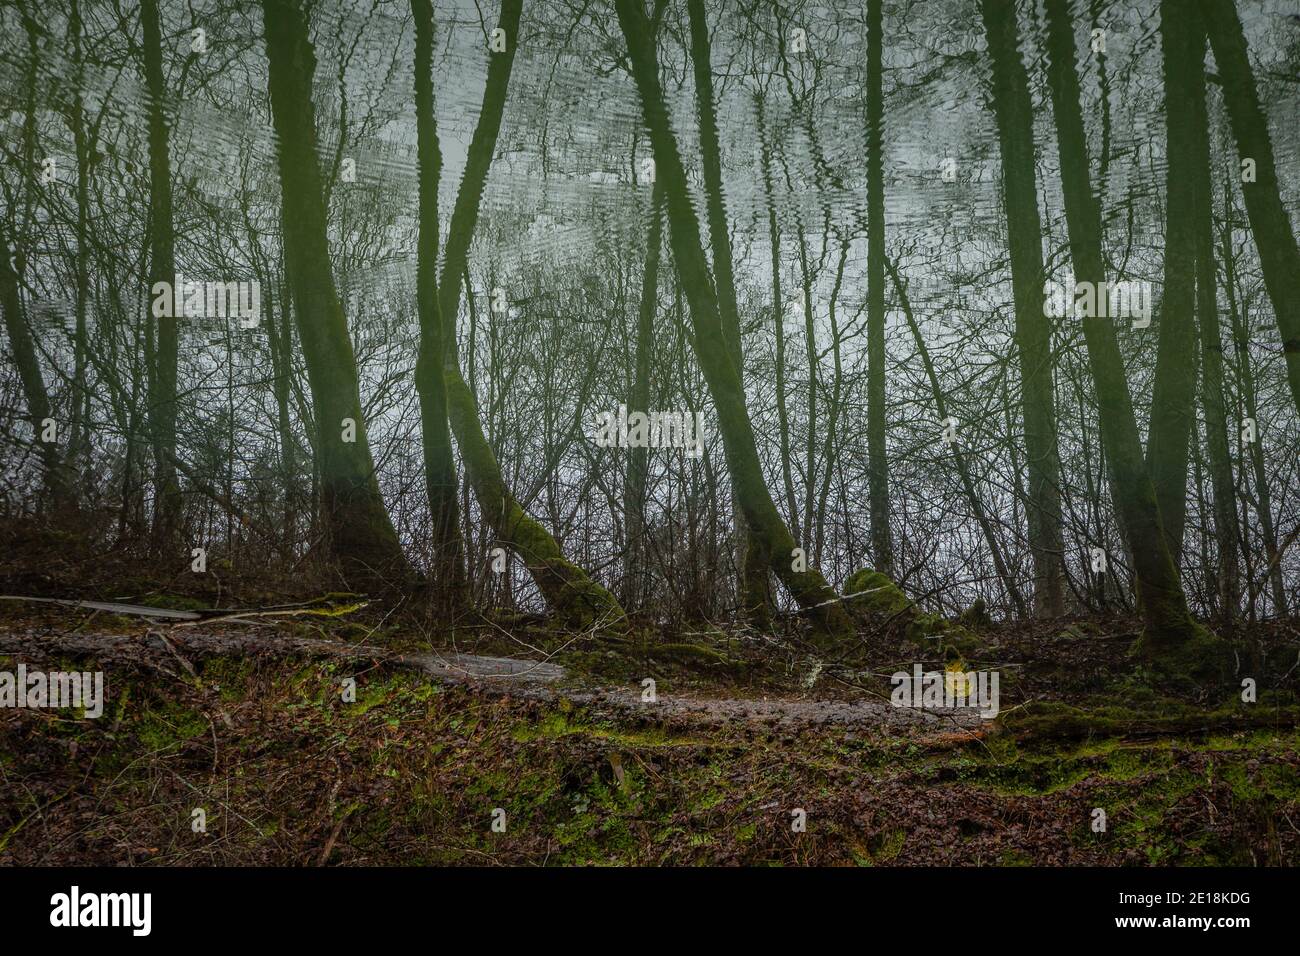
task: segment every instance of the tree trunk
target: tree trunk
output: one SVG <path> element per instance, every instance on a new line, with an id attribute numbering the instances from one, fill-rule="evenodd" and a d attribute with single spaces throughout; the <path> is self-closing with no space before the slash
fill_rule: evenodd
<path id="1" fill-rule="evenodd" d="M 292 354 L 287 301 L 277 299 L 274 293 L 267 293 L 267 320 L 266 327 L 269 353 L 272 361 L 272 388 L 276 411 L 276 433 L 283 481 L 282 526 L 280 530 L 280 546 L 283 561 L 289 561 L 293 552 L 296 522 L 294 507 L 297 486 L 294 444 L 289 404 L 290 394 L 291 358 Z M 277 316 L 275 306 L 278 300 L 283 318 Z M 268 289 L 272 288 L 275 283 L 269 282 Z"/>
<path id="2" fill-rule="evenodd" d="M 1229 443 L 1224 370 L 1223 345 L 1218 307 L 1212 222 L 1213 208 L 1204 64 L 1206 40 L 1204 22 L 1198 8 L 1178 12 L 1188 17 L 1189 47 L 1186 82 L 1190 106 L 1189 145 L 1193 243 L 1195 248 L 1196 302 L 1202 373 L 1202 400 L 1214 507 L 1217 560 L 1216 588 L 1224 627 L 1230 629 L 1239 609 L 1240 587 L 1238 558 L 1239 526 L 1236 502 L 1236 491 Z"/>
<path id="3" fill-rule="evenodd" d="M 414 380 L 419 400 L 426 488 L 429 506 L 433 556 L 433 580 L 439 600 L 454 608 L 465 604 L 468 598 L 458 511 L 459 482 L 452 449 L 444 374 L 444 327 L 438 299 L 437 260 L 439 241 L 438 199 L 441 167 L 441 155 L 434 112 L 433 69 L 433 17 L 431 0 L 411 0 L 416 40 L 414 85 L 419 167 L 419 229 L 417 261 L 417 304 L 421 336 Z"/>
<path id="4" fill-rule="evenodd" d="M 1138 601 L 1145 628 L 1138 650 L 1146 657 L 1177 670 L 1217 671 L 1216 661 L 1203 651 L 1208 637 L 1193 621 L 1161 524 L 1152 481 L 1146 468 L 1121 354 L 1110 318 L 1082 318 L 1089 365 L 1099 406 L 1099 422 L 1102 444 L 1108 460 L 1112 492 L 1133 560 Z M 1100 210 L 1089 180 L 1087 151 L 1074 58 L 1075 40 L 1066 0 L 1046 0 L 1049 87 L 1056 121 L 1066 219 L 1076 280 L 1091 282 L 1095 290 L 1105 278 L 1100 232 Z"/>
<path id="5" fill-rule="evenodd" d="M 885 238 L 883 172 L 882 0 L 867 0 L 866 84 L 868 251 L 867 276 L 867 410 L 868 489 L 872 550 L 876 569 L 890 577 L 894 572 L 894 559 L 891 535 L 886 449 L 885 328 Z"/>
<path id="6" fill-rule="evenodd" d="M 837 466 L 837 454 L 843 385 L 843 366 L 841 334 L 837 318 L 838 301 L 844 282 L 844 275 L 851 246 L 848 239 L 842 237 L 835 281 L 827 302 L 833 366 L 833 378 L 823 450 L 823 471 L 820 490 L 817 497 L 814 543 L 814 553 L 817 564 L 821 564 L 824 549 L 826 516 L 831 482 Z"/>
<path id="7" fill-rule="evenodd" d="M 88 431 L 90 393 L 87 380 L 88 347 L 87 334 L 87 318 L 90 280 L 88 266 L 89 257 L 90 169 L 92 144 L 88 135 L 83 94 L 85 76 L 82 43 L 82 21 L 79 0 L 70 0 L 68 30 L 74 66 L 73 90 L 69 119 L 73 137 L 76 162 L 76 249 L 74 258 L 75 318 L 74 351 L 74 368 L 71 392 L 71 435 L 68 450 L 68 462 L 73 474 L 79 474 L 88 463 L 90 442 Z"/>
<path id="8" fill-rule="evenodd" d="M 744 369 L 734 272 L 721 174 L 721 156 L 713 92 L 709 36 L 703 0 L 687 0 L 690 29 L 708 229 L 713 253 L 713 273 L 724 339 L 743 391 Z M 732 488 L 737 564 L 740 571 L 740 592 L 744 616 L 750 624 L 760 629 L 769 628 L 771 612 L 768 562 L 760 536 L 749 532 L 736 483 L 733 477 Z"/>
<path id="9" fill-rule="evenodd" d="M 663 190 L 657 179 L 652 191 L 650 222 L 638 315 L 634 364 L 634 379 L 630 401 L 632 408 L 644 411 L 650 406 L 650 362 L 654 347 L 654 319 L 657 311 L 658 279 L 662 242 Z M 623 605 L 629 609 L 638 609 L 644 600 L 647 557 L 646 526 L 646 509 L 649 449 L 640 446 L 631 448 L 627 476 L 627 511 L 626 526 L 627 550 Z"/>
<path id="10" fill-rule="evenodd" d="M 43 489 L 56 516 L 75 509 L 77 502 L 73 481 L 58 442 L 42 442 L 45 420 L 51 417 L 52 405 L 22 301 L 25 264 L 24 241 L 30 234 L 32 196 L 37 192 L 28 185 L 26 205 L 20 213 L 16 208 L 0 210 L 0 307 L 31 423 L 38 456 L 41 462 Z M 28 53 L 26 69 L 22 156 L 24 174 L 33 175 L 37 142 L 37 104 L 40 51 L 39 29 L 30 7 L 23 3 L 20 13 L 28 43 Z M 63 437 L 64 429 L 59 428 L 59 438 Z"/>
<path id="11" fill-rule="evenodd" d="M 1267 118 L 1261 106 L 1249 60 L 1243 30 L 1232 0 L 1200 0 L 1240 160 L 1254 160 L 1254 181 L 1243 181 L 1241 187 L 1258 252 L 1266 288 L 1273 304 L 1276 322 L 1281 336 L 1291 392 L 1296 406 L 1300 411 L 1300 249 L 1281 198 Z"/>
<path id="12" fill-rule="evenodd" d="M 1189 447 L 1195 413 L 1197 359 L 1194 320 L 1196 280 L 1196 251 L 1193 208 L 1193 75 L 1198 36 L 1186 11 L 1176 11 L 1171 0 L 1161 0 L 1160 19 L 1166 127 L 1166 219 L 1163 288 L 1158 320 L 1159 331 L 1147 452 L 1147 462 L 1169 554 L 1176 568 L 1181 568 L 1186 511 Z"/>
<path id="13" fill-rule="evenodd" d="M 311 89 L 316 60 L 299 0 L 264 0 L 263 8 L 269 71 L 269 88 L 277 146 L 282 199 L 286 266 L 313 401 L 322 517 L 330 536 L 330 548 L 349 582 L 378 587 L 393 578 L 408 578 L 410 570 L 380 494 L 361 409 L 356 359 L 336 287 L 328 246 L 326 209 L 323 199 Z"/>
<path id="14" fill-rule="evenodd" d="M 777 219 L 771 168 L 773 148 L 768 136 L 762 94 L 755 94 L 755 104 L 761 151 L 762 175 L 768 222 L 773 296 L 772 311 L 775 345 L 774 366 L 774 384 L 778 418 L 779 448 L 787 511 L 792 524 L 797 524 L 798 516 L 792 469 L 792 454 L 785 377 L 786 360 L 784 322 L 784 304 L 781 283 L 780 236 Z"/>
<path id="15" fill-rule="evenodd" d="M 753 432 L 737 372 L 727 353 L 717 302 L 712 289 L 685 174 L 660 87 L 657 57 L 639 0 L 615 0 L 656 161 L 656 175 L 663 178 L 669 217 L 669 237 L 680 279 L 690 306 L 694 350 L 717 411 L 727 461 L 751 530 L 762 538 L 772 569 L 802 607 L 810 611 L 822 635 L 844 636 L 852 631 L 851 618 L 820 572 L 814 569 L 796 570 L 792 560 L 795 544 L 765 486 Z"/>
<path id="16" fill-rule="evenodd" d="M 1014 0 L 983 0 L 982 12 L 993 69 L 992 100 L 998 130 L 1015 318 L 1015 341 L 1021 381 L 1021 403 L 1024 429 L 1028 488 L 1027 516 L 1035 579 L 1033 612 L 1043 618 L 1064 614 L 1063 576 L 1064 560 L 1060 490 L 1060 465 L 1053 379 L 1054 365 L 1051 344 L 1051 328 L 1042 311 L 1043 270 L 1041 221 L 1038 208 L 1033 133 L 1033 115 L 1026 71 L 1021 58 Z"/>
<path id="17" fill-rule="evenodd" d="M 157 0 L 141 0 L 140 10 L 143 34 L 143 60 L 148 99 L 149 128 L 148 132 L 150 209 L 149 222 L 150 265 L 148 278 L 151 301 L 156 283 L 165 282 L 169 287 L 175 282 L 174 235 L 168 125 L 166 115 L 166 92 L 162 61 L 161 29 Z M 149 430 L 154 452 L 155 505 L 153 529 L 156 547 L 164 551 L 172 544 L 179 530 L 181 500 L 175 465 L 177 417 L 178 320 L 175 316 L 156 317 L 156 335 L 151 382 Z"/>
<path id="18" fill-rule="evenodd" d="M 45 489 L 57 515 L 70 507 L 74 500 L 70 479 L 57 441 L 47 442 L 42 440 L 45 420 L 51 417 L 51 405 L 33 340 L 23 310 L 18 276 L 11 262 L 8 237 L 0 232 L 0 307 L 33 429 L 36 446 L 43 468 Z"/>
<path id="19" fill-rule="evenodd" d="M 444 370 L 450 423 L 462 456 L 468 482 L 474 489 L 483 517 L 501 542 L 519 554 L 542 594 L 563 621 L 576 628 L 594 624 L 619 625 L 625 614 L 613 595 L 590 578 L 580 567 L 565 559 L 557 541 L 539 522 L 527 515 L 506 486 L 501 469 L 480 424 L 476 399 L 460 371 L 456 331 L 462 282 L 483 191 L 495 149 L 517 42 L 522 0 L 503 0 L 498 26 L 506 32 L 506 51 L 492 53 L 478 123 L 472 138 L 449 229 L 439 291 L 439 304 L 443 320 Z"/>
<path id="20" fill-rule="evenodd" d="M 1225 279 L 1224 283 L 1237 359 L 1237 373 L 1245 417 L 1258 423 L 1258 409 L 1254 371 L 1249 351 L 1249 328 L 1239 300 L 1234 251 L 1231 239 L 1231 222 L 1234 216 L 1229 186 L 1224 184 L 1224 221 L 1220 230 Z M 1279 557 L 1279 545 L 1274 518 L 1270 489 L 1263 452 L 1262 437 L 1257 430 L 1253 440 L 1246 442 L 1255 486 L 1255 505 L 1268 564 L 1267 572 L 1276 616 L 1286 616 L 1289 605 L 1286 595 Z M 1257 587 L 1252 581 L 1248 586 L 1248 603 L 1253 618 Z"/>

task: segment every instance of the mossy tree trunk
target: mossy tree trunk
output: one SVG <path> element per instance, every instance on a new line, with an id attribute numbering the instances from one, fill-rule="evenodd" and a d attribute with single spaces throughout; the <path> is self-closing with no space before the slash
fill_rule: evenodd
<path id="1" fill-rule="evenodd" d="M 444 329 L 438 295 L 437 259 L 439 243 L 438 199 L 441 167 L 441 154 L 434 111 L 433 70 L 433 16 L 431 0 L 410 0 L 415 30 L 415 65 L 414 86 L 419 168 L 419 230 L 417 256 L 417 303 L 421 339 L 414 377 L 419 399 L 423 455 L 433 551 L 433 578 L 437 600 L 457 608 L 468 600 L 458 506 L 459 483 L 452 448 L 444 370 Z"/>
<path id="2" fill-rule="evenodd" d="M 713 255 L 713 274 L 724 340 L 743 392 L 744 376 L 739 315 L 721 169 L 721 155 L 714 98 L 709 35 L 703 0 L 688 0 L 687 5 L 691 42 L 708 229 Z M 771 616 L 768 560 L 761 537 L 749 530 L 734 477 L 732 482 L 733 510 L 740 577 L 739 592 L 745 617 L 753 626 L 763 629 L 769 628 Z"/>
<path id="3" fill-rule="evenodd" d="M 56 516 L 74 507 L 75 500 L 69 472 L 58 442 L 42 441 L 45 420 L 51 417 L 51 404 L 36 350 L 23 308 L 19 280 L 10 256 L 9 241 L 4 224 L 0 222 L 0 310 L 32 426 L 36 448 L 43 471 L 44 488 Z"/>
<path id="4" fill-rule="evenodd" d="M 502 544 L 517 553 L 550 606 L 564 623 L 577 628 L 595 624 L 618 625 L 624 621 L 624 611 L 612 594 L 589 577 L 580 567 L 565 559 L 557 540 L 537 521 L 525 513 L 504 482 L 502 471 L 481 426 L 476 399 L 460 370 L 456 330 L 462 283 L 482 196 L 498 137 L 518 36 L 522 0 L 503 0 L 497 26 L 505 32 L 506 50 L 492 53 L 478 122 L 472 138 L 447 237 L 439 294 L 444 339 L 443 362 L 450 424 L 463 460 L 468 483 L 473 488 L 482 516 Z"/>
<path id="5" fill-rule="evenodd" d="M 886 575 L 894 574 L 894 558 L 891 533 L 886 436 L 885 339 L 885 235 L 883 169 L 883 97 L 882 74 L 883 20 L 881 0 L 867 0 L 866 105 L 867 228 L 868 232 L 867 293 L 867 410 L 868 489 L 872 550 L 876 568 Z"/>
<path id="6" fill-rule="evenodd" d="M 663 190 L 657 179 L 652 189 L 650 221 L 638 314 L 634 362 L 634 379 L 630 399 L 632 408 L 645 411 L 650 404 L 650 362 L 654 347 L 654 320 L 657 312 L 658 282 L 662 244 Z M 639 608 L 645 596 L 647 547 L 646 536 L 646 509 L 649 455 L 649 449 L 637 446 L 630 449 L 627 477 L 627 509 L 626 526 L 627 546 L 623 603 L 629 610 Z"/>
<path id="7" fill-rule="evenodd" d="M 1035 581 L 1033 600 L 1035 615 L 1053 618 L 1064 613 L 1064 555 L 1060 487 L 1060 470 L 1050 325 L 1042 310 L 1043 269 L 1041 220 L 1038 210 L 1032 108 L 1027 74 L 1021 58 L 1015 0 L 983 0 L 981 8 L 992 66 L 992 104 L 998 129 L 1015 321 L 1015 343 L 1021 382 L 1021 411 L 1024 430 L 1028 489 L 1026 510 Z"/>
<path id="8" fill-rule="evenodd" d="M 316 62 L 300 0 L 263 0 L 263 8 L 272 113 L 276 133 L 286 265 L 314 409 L 321 508 L 331 550 L 350 584 L 377 586 L 409 577 L 410 570 L 380 494 L 361 408 L 355 355 L 336 287 L 330 257 L 311 88 Z"/>
<path id="9" fill-rule="evenodd" d="M 1160 7 L 1160 31 L 1163 62 L 1166 132 L 1166 220 L 1162 298 L 1158 318 L 1158 340 L 1147 452 L 1147 462 L 1169 554 L 1176 568 L 1181 567 L 1186 511 L 1189 448 L 1195 413 L 1197 354 L 1194 322 L 1196 270 L 1193 204 L 1193 63 L 1197 37 L 1186 11 L 1175 11 L 1169 0 L 1162 0 Z"/>
<path id="10" fill-rule="evenodd" d="M 166 116 L 167 96 L 163 71 L 161 29 L 157 0 L 141 0 L 140 11 L 143 35 L 143 61 L 148 99 L 148 135 L 150 211 L 148 280 L 151 297 L 155 283 L 164 282 L 175 283 L 174 233 L 168 123 Z M 153 530 L 156 545 L 163 550 L 172 544 L 179 530 L 181 501 L 176 469 L 178 318 L 164 315 L 156 318 L 156 342 L 154 350 L 148 426 L 154 453 L 155 504 Z"/>
<path id="11" fill-rule="evenodd" d="M 692 345 L 716 407 L 726 458 L 749 528 L 761 538 L 774 573 L 801 606 L 810 612 L 822 637 L 844 636 L 852 631 L 852 622 L 838 597 L 817 569 L 795 570 L 793 555 L 796 545 L 766 488 L 740 381 L 728 353 L 718 306 L 700 240 L 699 223 L 690 199 L 688 184 L 661 90 L 657 57 L 646 18 L 638 0 L 616 0 L 616 7 L 655 156 L 657 176 L 663 179 L 669 218 L 669 238 L 681 284 L 688 300 L 693 332 Z"/>
<path id="12" fill-rule="evenodd" d="M 1282 342 L 1290 388 L 1296 407 L 1300 411 L 1300 250 L 1286 209 L 1282 202 L 1267 118 L 1262 108 L 1249 60 L 1243 29 L 1232 0 L 1199 0 L 1218 72 L 1240 160 L 1254 160 L 1254 181 L 1244 178 L 1241 187 L 1259 256 L 1265 285 L 1273 306 Z"/>
<path id="13" fill-rule="evenodd" d="M 1099 407 L 1099 431 L 1108 462 L 1112 495 L 1128 542 L 1135 572 L 1139 609 L 1144 622 L 1143 652 L 1153 658 L 1173 659 L 1205 637 L 1189 614 L 1185 595 L 1162 528 L 1152 480 L 1146 468 L 1124 364 L 1111 318 L 1082 318 L 1082 323 L 1089 364 Z M 1090 183 L 1088 157 L 1075 64 L 1075 40 L 1067 0 L 1046 0 L 1049 91 L 1055 116 L 1068 233 L 1076 280 L 1090 282 L 1097 288 L 1105 278 L 1099 203 Z"/>

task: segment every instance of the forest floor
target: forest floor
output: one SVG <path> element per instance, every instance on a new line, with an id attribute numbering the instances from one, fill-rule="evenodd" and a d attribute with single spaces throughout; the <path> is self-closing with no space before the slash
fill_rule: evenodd
<path id="1" fill-rule="evenodd" d="M 985 628 L 982 658 L 967 665 L 1001 673 L 1000 714 L 989 720 L 972 711 L 932 712 L 891 706 L 889 676 L 917 658 L 888 634 L 863 632 L 861 646 L 839 661 L 810 655 L 793 641 L 704 629 L 613 645 L 598 635 L 563 635 L 524 615 L 500 615 L 436 635 L 382 601 L 360 607 L 339 598 L 262 616 L 158 619 L 81 607 L 0 600 L 0 670 L 104 671 L 107 704 L 97 720 L 66 710 L 0 708 L 0 865 L 712 864 L 1295 865 L 1300 858 L 1300 626 L 1272 621 L 1238 637 L 1242 673 L 1257 676 L 1258 702 L 1242 703 L 1240 687 L 1161 687 L 1125 654 L 1137 634 L 1123 617 Z M 136 602 L 183 610 L 222 604 L 154 592 Z"/>

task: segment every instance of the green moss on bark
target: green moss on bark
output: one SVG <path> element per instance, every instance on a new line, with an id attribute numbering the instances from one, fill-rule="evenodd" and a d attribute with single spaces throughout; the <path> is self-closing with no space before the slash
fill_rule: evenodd
<path id="1" fill-rule="evenodd" d="M 1187 628 L 1175 636 L 1146 629 L 1132 649 L 1133 656 L 1150 666 L 1155 675 L 1165 680 L 1177 680 L 1196 685 L 1209 685 L 1221 683 L 1229 679 L 1235 668 L 1235 658 L 1231 644 L 1200 624 L 1191 622 Z"/>
<path id="2" fill-rule="evenodd" d="M 562 626 L 585 630 L 594 625 L 619 628 L 625 625 L 627 617 L 617 599 L 576 565 L 564 558 L 557 541 L 542 525 L 526 513 L 505 486 L 500 467 L 480 426 L 474 397 L 456 365 L 449 363 L 446 369 L 449 418 L 464 460 L 467 474 L 483 515 L 501 542 L 518 554 Z"/>

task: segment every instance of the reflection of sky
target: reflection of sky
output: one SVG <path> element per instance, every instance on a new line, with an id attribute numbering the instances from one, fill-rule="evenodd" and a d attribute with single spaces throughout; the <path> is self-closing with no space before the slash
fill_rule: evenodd
<path id="1" fill-rule="evenodd" d="M 506 261 L 582 262 L 599 239 L 641 243 L 649 186 L 632 186 L 638 161 L 647 156 L 633 84 L 612 59 L 623 46 L 611 8 L 550 0 L 526 5 L 502 133 L 484 200 L 484 228 Z M 800 225 L 817 260 L 828 211 L 835 236 L 865 232 L 861 4 L 810 5 L 783 27 L 807 29 L 809 53 L 783 73 L 773 38 L 777 23 L 768 11 L 746 22 L 729 6 L 710 12 L 727 198 L 741 278 L 759 288 L 771 283 L 753 94 L 763 87 L 770 133 L 778 148 L 773 181 L 787 255 L 794 257 L 794 232 Z M 915 242 L 917 258 L 904 260 L 918 306 L 943 289 L 940 264 L 980 271 L 990 256 L 1003 256 L 996 135 L 987 105 L 982 29 L 974 2 L 885 5 L 885 216 L 890 241 Z M 337 144 L 340 63 L 344 63 L 350 140 L 343 153 L 356 161 L 358 185 L 378 186 L 402 230 L 411 229 L 417 189 L 410 72 L 414 37 L 406 4 L 320 3 L 312 25 L 317 54 L 316 98 L 323 164 L 332 165 Z M 170 104 L 180 118 L 174 136 L 175 175 L 212 202 L 235 206 L 227 174 L 243 161 L 254 188 L 274 171 L 259 10 L 246 3 L 220 22 L 200 16 L 208 31 L 209 54 L 187 69 L 183 94 Z M 1104 17 L 1113 133 L 1106 196 L 1110 209 L 1133 196 L 1142 222 L 1160 222 L 1163 187 L 1159 36 L 1155 3 L 1113 4 Z M 443 154 L 442 206 L 445 229 L 481 101 L 495 4 L 437 3 L 435 103 Z M 1240 4 L 1259 81 L 1273 120 L 1274 145 L 1288 200 L 1296 195 L 1298 158 L 1295 126 L 1297 89 L 1257 67 L 1283 59 L 1300 32 L 1285 1 Z M 144 97 L 136 71 L 88 67 L 88 108 L 108 111 L 103 136 L 126 153 L 142 150 Z M 1053 127 L 1041 77 L 1041 20 L 1021 17 L 1022 40 L 1035 92 L 1041 191 L 1047 202 L 1049 232 L 1059 237 L 1060 194 L 1054 168 Z M 683 155 L 699 182 L 690 64 L 682 50 L 684 11 L 660 54 Z M 1097 66 L 1081 16 L 1077 35 L 1097 188 L 1101 142 Z M 13 11 L 8 12 L 0 82 L 16 91 L 24 69 L 25 39 Z M 180 3 L 166 3 L 161 16 L 174 49 L 188 53 L 189 15 Z M 865 242 L 854 241 L 843 292 L 847 303 L 860 302 Z M 815 158 L 802 112 L 791 103 L 789 89 L 810 102 L 820 156 Z M 65 59 L 46 64 L 46 86 L 71 72 Z M 943 159 L 956 160 L 957 183 L 944 183 L 938 173 Z M 50 121 L 49 139 L 67 138 L 66 124 Z M 169 62 L 169 79 L 180 83 L 180 57 Z M 116 41 L 110 32 L 97 46 L 107 55 Z M 833 255 L 821 264 L 828 281 L 835 268 Z M 54 59 L 67 56 L 62 42 L 48 51 Z M 381 272 L 411 258 L 398 254 Z M 17 134 L 15 113 L 5 133 Z"/>
<path id="2" fill-rule="evenodd" d="M 731 5 L 709 4 L 726 195 L 741 304 L 749 316 L 770 315 L 772 282 L 755 95 L 763 93 L 783 257 L 783 307 L 789 333 L 798 339 L 803 322 L 797 239 L 801 230 L 812 275 L 813 322 L 821 349 L 830 345 L 828 304 L 844 240 L 849 247 L 836 310 L 848 368 L 861 363 L 867 249 L 861 4 L 810 5 L 781 23 L 787 39 L 797 24 L 808 32 L 808 54 L 779 60 L 772 10 L 743 21 Z M 995 130 L 988 104 L 982 25 L 974 2 L 886 4 L 884 163 L 887 241 L 909 283 L 909 297 L 936 357 L 948 346 L 967 349 L 973 326 L 995 352 L 1004 351 L 1010 301 Z M 649 157 L 633 82 L 613 61 L 624 45 L 611 7 L 552 0 L 526 3 L 502 129 L 484 198 L 472 266 L 489 262 L 499 285 L 523 266 L 563 275 L 612 244 L 636 251 L 646 236 L 649 192 L 641 164 Z M 338 146 L 340 63 L 347 100 L 348 140 L 341 154 L 356 161 L 356 184 L 339 183 L 334 189 L 335 253 L 346 265 L 345 305 L 352 318 L 392 308 L 406 335 L 416 331 L 410 310 L 418 184 L 412 94 L 413 32 L 406 3 L 322 2 L 311 23 L 318 61 L 315 94 L 322 166 L 332 168 Z M 273 233 L 277 216 L 274 145 L 267 107 L 260 9 L 248 2 L 218 21 L 201 13 L 210 53 L 183 66 L 191 24 L 186 6 L 172 1 L 162 11 L 174 95 L 173 168 L 182 212 L 188 195 L 200 197 L 240 232 L 242 199 L 255 223 Z M 1104 186 L 1100 177 L 1101 119 L 1098 66 L 1082 16 L 1076 32 L 1095 187 L 1103 190 L 1112 244 L 1125 238 L 1127 204 L 1133 205 L 1134 239 L 1126 261 L 1129 277 L 1160 283 L 1164 131 L 1156 2 L 1112 5 L 1105 16 L 1112 153 Z M 441 204 L 445 231 L 483 95 L 495 3 L 436 3 L 435 98 L 443 161 Z M 1297 89 L 1260 65 L 1283 62 L 1298 40 L 1288 3 L 1240 3 L 1258 81 L 1269 110 L 1285 200 L 1297 195 L 1297 131 L 1280 119 L 1296 113 Z M 1067 266 L 1051 112 L 1042 78 L 1041 17 L 1022 4 L 1022 48 L 1033 90 L 1048 264 L 1059 279 Z M 145 100 L 136 68 L 86 67 L 86 102 L 92 116 L 105 115 L 101 139 L 145 169 Z M 685 9 L 675 9 L 659 53 L 681 152 L 698 191 L 699 165 L 691 65 L 683 49 Z M 241 250 L 217 252 L 182 225 L 177 253 L 239 278 Z M 0 64 L 2 88 L 18 91 L 25 67 L 25 36 L 11 9 Z M 42 146 L 66 158 L 61 178 L 71 180 L 71 140 L 61 116 L 44 115 Z M 63 91 L 72 72 L 63 42 L 48 48 L 41 88 Z M 389 235 L 381 247 L 357 247 L 350 223 L 377 212 Z M 104 63 L 120 41 L 106 22 L 88 26 Z M 913 346 L 900 313 L 890 312 L 888 340 L 909 355 Z M 51 324 L 70 324 L 71 302 L 57 294 L 43 309 Z M 5 131 L 8 143 L 18 142 L 20 114 L 11 113 Z M 955 161 L 956 183 L 940 177 L 944 160 Z M 1212 121 L 1222 121 L 1217 91 L 1211 86 Z M 524 306 L 511 308 L 511 322 L 528 319 Z M 110 202 L 114 179 L 100 170 Z M 242 177 L 250 190 L 245 198 L 233 186 Z"/>
<path id="3" fill-rule="evenodd" d="M 624 45 L 608 0 L 526 0 L 518 55 L 471 262 L 479 307 L 479 350 L 489 330 L 517 338 L 510 362 L 531 363 L 501 399 L 496 421 L 536 421 L 540 393 L 610 330 L 607 287 L 583 288 L 592 267 L 612 261 L 611 249 L 638 263 L 646 233 L 650 186 L 636 180 L 647 149 L 634 85 L 615 61 Z M 797 245 L 800 229 L 812 270 L 813 323 L 828 388 L 829 301 L 843 238 L 849 247 L 835 318 L 853 334 L 843 345 L 848 389 L 862 366 L 866 257 L 862 2 L 853 0 L 807 4 L 780 29 L 806 28 L 810 54 L 781 71 L 770 5 L 745 22 L 731 1 L 708 3 L 727 201 L 751 366 L 752 414 L 765 461 L 772 465 L 771 329 L 771 265 L 754 96 L 761 90 L 775 155 L 770 169 L 781 235 L 790 405 L 796 434 L 807 375 Z M 978 404 L 1000 397 L 988 384 L 1007 368 L 1010 290 L 999 183 L 1001 174 L 976 0 L 885 1 L 885 216 L 890 255 L 896 255 L 964 437 L 1000 418 Z M 332 189 L 333 247 L 341 296 L 353 330 L 381 473 L 395 483 L 414 428 L 409 376 L 416 330 L 412 299 L 417 182 L 412 88 L 413 36 L 406 2 L 316 0 L 313 36 L 319 61 L 314 91 L 323 167 L 332 168 L 338 145 L 340 64 L 348 107 L 348 137 L 341 154 L 355 161 L 357 182 Z M 195 0 L 210 52 L 189 59 L 190 5 L 164 0 L 180 270 L 197 278 L 242 279 L 249 267 L 241 205 L 265 237 L 277 231 L 278 189 L 258 3 Z M 1165 141 L 1156 0 L 1108 3 L 1105 15 L 1111 134 L 1108 175 L 1102 185 L 1099 76 L 1082 13 L 1076 31 L 1094 184 L 1103 194 L 1110 246 L 1131 280 L 1161 284 Z M 83 4 L 88 26 L 85 101 L 107 159 L 96 168 L 97 202 L 90 225 L 105 248 L 122 248 L 119 294 L 130 300 L 142 234 L 147 106 L 139 71 L 103 4 Z M 76 73 L 57 13 L 41 14 L 48 37 L 39 79 L 41 153 L 61 160 L 55 210 L 34 209 L 32 319 L 60 335 L 37 337 L 44 361 L 63 364 L 73 308 L 67 275 L 73 145 L 61 107 Z M 496 2 L 436 2 L 436 111 L 443 155 L 441 219 L 446 230 L 481 101 Z M 1240 8 L 1288 206 L 1294 211 L 1300 179 L 1296 71 L 1300 33 L 1292 0 L 1240 0 Z M 242 427 L 262 428 L 265 389 L 225 388 L 227 372 L 244 384 L 269 375 L 265 327 L 224 338 L 225 330 L 192 322 L 183 328 L 182 383 L 193 409 L 209 394 L 238 407 Z M 1042 19 L 1035 3 L 1021 3 L 1021 34 L 1034 102 L 1046 259 L 1057 279 L 1068 271 L 1051 113 L 1042 79 Z M 12 3 L 0 7 L 0 178 L 16 189 L 14 154 L 20 138 L 27 39 Z M 683 4 L 674 1 L 661 51 L 663 74 L 683 156 L 698 190 L 699 157 Z M 921 421 L 923 439 L 934 415 L 902 314 L 890 312 L 890 406 Z M 1145 403 L 1154 334 L 1121 330 L 1136 403 Z M 654 367 L 655 386 L 708 408 L 695 370 Z M 601 366 L 596 407 L 611 407 L 625 396 L 625 354 Z M 1219 171 L 1236 169 L 1216 86 L 1210 85 L 1211 118 Z M 1266 298 L 1256 290 L 1252 305 L 1260 351 L 1280 367 Z M 860 456 L 861 395 L 844 396 L 846 456 Z M 506 316 L 493 316 L 482 296 L 493 283 L 508 287 L 513 304 Z M 583 457 L 571 457 L 553 468 L 560 484 L 578 486 L 587 471 Z M 1079 324 L 1056 320 L 1056 348 L 1077 358 Z M 501 458 L 526 471 L 536 466 L 536 448 L 511 446 Z M 1063 398 L 1057 409 L 1068 439 L 1085 413 Z M 909 442 L 914 434 L 894 421 L 890 442 Z M 1237 228 L 1233 240 L 1253 256 L 1249 230 Z M 944 159 L 956 162 L 956 183 L 941 180 Z M 605 348 L 626 353 L 629 343 L 616 332 Z M 279 249 L 267 238 L 262 253 L 274 263 Z M 661 316 L 663 338 L 679 334 Z M 577 401 L 564 389 L 547 400 Z"/>

